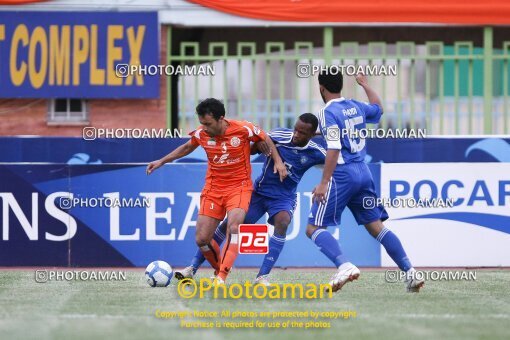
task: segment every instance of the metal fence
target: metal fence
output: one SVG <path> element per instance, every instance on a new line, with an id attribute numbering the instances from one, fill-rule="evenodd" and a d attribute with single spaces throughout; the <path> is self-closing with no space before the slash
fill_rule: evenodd
<path id="1" fill-rule="evenodd" d="M 284 42 L 265 42 L 263 53 L 257 53 L 257 42 L 235 42 L 235 53 L 227 53 L 233 49 L 227 42 L 209 42 L 207 54 L 200 54 L 199 42 L 181 42 L 178 55 L 168 54 L 168 62 L 184 65 L 207 65 L 213 67 L 215 75 L 181 76 L 178 83 L 178 125 L 184 129 L 192 129 L 199 123 L 193 111 L 199 101 L 208 97 L 215 97 L 225 101 L 228 117 L 251 120 L 268 130 L 278 126 L 292 126 L 296 116 L 304 112 L 318 112 L 323 104 L 319 92 L 316 74 L 303 72 L 305 65 L 340 65 L 344 67 L 364 65 L 383 74 L 370 76 L 369 81 L 382 98 L 385 112 L 381 127 L 426 129 L 428 135 L 444 135 L 507 134 L 510 128 L 508 103 L 509 89 L 510 40 L 499 47 L 494 47 L 492 28 L 484 28 L 483 47 L 475 47 L 472 41 L 460 41 L 448 46 L 440 41 L 430 41 L 423 44 L 402 41 L 393 44 L 382 42 L 371 42 L 364 44 L 353 42 L 342 42 L 338 45 L 333 45 L 333 29 L 326 27 L 323 32 L 323 45 L 318 47 L 311 42 L 295 41 L 292 49 L 285 49 Z M 344 74 L 343 97 L 367 100 L 365 95 L 353 78 Z M 169 126 L 171 122 L 170 108 L 173 98 L 169 87 L 167 101 Z M 168 31 L 168 46 L 171 46 L 171 27 Z"/>

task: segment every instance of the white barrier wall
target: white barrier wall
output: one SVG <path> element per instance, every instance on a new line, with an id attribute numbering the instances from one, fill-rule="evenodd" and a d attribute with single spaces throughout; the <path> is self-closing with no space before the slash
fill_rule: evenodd
<path id="1" fill-rule="evenodd" d="M 389 199 L 387 208 L 390 218 L 385 224 L 399 236 L 414 266 L 510 266 L 510 163 L 394 163 L 381 165 L 381 199 Z M 394 266 L 393 262 L 381 247 L 381 266 Z M 433 205 L 431 207 L 417 206 L 417 203 Z M 431 198 L 436 200 L 422 200 Z"/>

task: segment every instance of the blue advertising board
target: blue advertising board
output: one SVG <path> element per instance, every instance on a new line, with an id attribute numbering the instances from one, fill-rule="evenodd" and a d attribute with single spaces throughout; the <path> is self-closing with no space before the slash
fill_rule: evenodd
<path id="1" fill-rule="evenodd" d="M 135 165 L 0 165 L 0 220 L 2 224 L 2 237 L 0 241 L 0 266 L 144 266 L 156 259 L 165 260 L 175 266 L 186 266 L 197 249 L 195 245 L 195 229 L 200 195 L 207 164 L 195 163 L 191 164 L 169 164 L 158 170 L 150 176 L 145 176 L 145 166 Z M 312 190 L 320 179 L 321 169 L 313 168 L 306 174 L 298 188 L 298 207 L 288 231 L 287 242 L 278 262 L 278 266 L 289 267 L 331 266 L 329 261 L 305 234 Z M 329 229 L 341 242 L 346 253 L 360 266 L 380 266 L 380 245 L 363 228 L 357 225 L 351 213 L 347 209 L 342 216 L 342 226 Z M 91 205 L 68 205 L 69 196 L 73 199 L 110 198 L 139 200 L 148 199 L 151 204 L 126 207 Z M 235 266 L 260 266 L 264 255 L 240 255 Z M 379 188 L 379 165 L 369 165 Z M 253 178 L 260 173 L 263 164 L 254 164 Z"/>
<path id="2" fill-rule="evenodd" d="M 0 138 L 0 219 L 1 225 L 0 266 L 144 266 L 156 259 L 165 260 L 175 266 L 186 266 L 195 252 L 194 235 L 200 194 L 206 170 L 205 153 L 199 148 L 180 162 L 166 165 L 150 176 L 145 175 L 146 162 L 162 157 L 187 139 L 102 139 L 87 141 L 77 138 Z M 430 227 L 439 227 L 444 237 L 457 238 L 460 228 L 473 239 L 490 239 L 494 252 L 501 252 L 506 246 L 496 246 L 508 236 L 506 203 L 510 196 L 506 164 L 510 162 L 510 140 L 498 138 L 436 138 L 419 140 L 369 140 L 367 160 L 376 186 L 382 197 L 393 199 L 397 188 L 400 196 L 421 193 L 424 182 L 434 192 L 445 193 L 455 198 L 464 197 L 464 203 L 444 211 L 431 212 L 418 209 L 388 208 L 390 219 L 388 224 L 411 250 L 415 265 L 427 266 L 445 264 L 445 257 L 452 258 L 448 265 L 503 265 L 505 256 L 480 257 L 469 261 L 446 254 L 452 250 L 446 246 L 441 256 L 431 257 L 427 247 L 416 240 L 424 240 Z M 277 265 L 285 267 L 330 266 L 329 262 L 306 236 L 305 231 L 311 200 L 311 192 L 320 179 L 321 169 L 311 168 L 298 186 L 298 205 L 287 235 L 287 242 Z M 378 242 L 357 224 L 348 209 L 342 215 L 341 226 L 330 229 L 354 263 L 361 266 L 387 266 L 393 264 Z M 81 206 L 65 207 L 61 202 L 71 196 L 75 199 L 106 199 L 148 200 L 153 204 L 133 207 Z M 262 255 L 244 255 L 236 262 L 237 266 L 259 266 L 262 260 Z M 252 174 L 254 178 L 261 172 L 262 163 L 254 162 Z M 428 222 L 430 218 L 440 219 L 438 224 Z M 491 216 L 478 217 L 490 211 Z"/>
<path id="3" fill-rule="evenodd" d="M 71 16 L 69 12 L 18 12 L 0 11 L 0 97 L 7 98 L 159 98 L 159 75 L 150 75 L 125 73 L 126 69 L 121 65 L 157 65 L 159 60 L 159 36 L 157 12 L 73 12 Z"/>
<path id="4" fill-rule="evenodd" d="M 139 139 L 131 138 L 103 138 L 92 140 L 85 140 L 81 138 L 63 137 L 0 137 L 0 162 L 46 162 L 79 164 L 118 163 L 147 162 L 160 158 L 188 140 L 184 138 Z M 387 139 L 367 138 L 367 163 L 409 163 L 432 162 L 510 162 L 510 138 L 486 138 L 475 137 L 471 138 L 436 138 L 414 139 Z M 200 147 L 184 161 L 205 161 L 205 152 Z M 261 157 L 254 160 L 261 161 Z"/>

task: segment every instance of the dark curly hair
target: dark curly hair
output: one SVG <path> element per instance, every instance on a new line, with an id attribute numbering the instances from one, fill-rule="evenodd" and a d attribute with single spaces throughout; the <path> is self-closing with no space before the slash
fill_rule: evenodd
<path id="1" fill-rule="evenodd" d="M 196 108 L 196 114 L 202 117 L 208 114 L 212 115 L 215 120 L 219 120 L 220 118 L 225 116 L 225 108 L 222 102 L 217 99 L 213 98 L 207 98 L 199 103 Z"/>

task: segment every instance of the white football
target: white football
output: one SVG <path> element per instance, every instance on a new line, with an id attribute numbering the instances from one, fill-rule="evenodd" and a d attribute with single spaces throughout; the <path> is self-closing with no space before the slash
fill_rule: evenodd
<path id="1" fill-rule="evenodd" d="M 168 286 L 173 276 L 173 271 L 171 266 L 167 262 L 158 260 L 159 261 L 154 261 L 148 265 L 145 271 L 145 277 L 148 284 L 152 287 L 164 287 Z"/>

